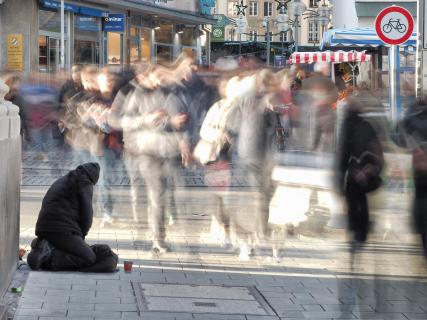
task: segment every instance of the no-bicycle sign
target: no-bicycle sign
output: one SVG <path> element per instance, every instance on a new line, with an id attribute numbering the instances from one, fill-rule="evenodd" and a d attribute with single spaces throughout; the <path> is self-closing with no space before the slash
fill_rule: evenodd
<path id="1" fill-rule="evenodd" d="M 414 28 L 414 21 L 412 16 L 409 11 L 404 8 L 397 6 L 393 6 L 386 8 L 380 12 L 376 18 L 375 25 L 376 32 L 380 39 L 385 43 L 391 45 L 399 45 L 405 43 L 411 36 L 413 32 Z"/>

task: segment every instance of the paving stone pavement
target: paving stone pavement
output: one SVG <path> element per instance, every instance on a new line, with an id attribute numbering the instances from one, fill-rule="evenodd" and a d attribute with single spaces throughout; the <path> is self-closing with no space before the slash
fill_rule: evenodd
<path id="1" fill-rule="evenodd" d="M 211 319 L 249 320 L 356 319 L 427 319 L 427 277 L 426 262 L 413 234 L 391 231 L 384 240 L 382 232 L 373 234 L 368 244 L 351 256 L 344 232 L 340 230 L 325 230 L 321 233 L 298 233 L 282 242 L 282 261 L 272 260 L 271 246 L 265 244 L 257 247 L 254 256 L 248 261 L 240 261 L 233 249 L 223 248 L 209 232 L 210 216 L 201 216 L 196 218 L 189 216 L 182 217 L 175 225 L 168 228 L 168 240 L 173 252 L 154 256 L 150 251 L 149 237 L 145 224 L 135 224 L 124 221 L 106 228 L 99 228 L 99 219 L 95 217 L 94 226 L 86 239 L 91 243 L 108 243 L 120 257 L 119 272 L 112 274 L 87 274 L 67 272 L 30 272 L 15 315 L 15 320 L 105 319 L 184 320 Z M 21 246 L 27 249 L 34 235 L 34 226 L 44 189 L 24 187 L 22 191 L 23 199 L 21 206 Z M 242 311 L 236 311 L 244 297 L 220 299 L 208 295 L 221 287 L 231 287 L 255 291 L 257 295 L 254 304 L 261 300 L 262 310 L 251 305 Z M 141 284 L 158 286 L 173 285 L 191 285 L 195 290 L 180 289 L 174 294 L 179 300 L 171 299 L 171 294 L 158 294 L 140 290 Z M 123 260 L 133 260 L 133 273 L 124 273 Z M 226 301 L 230 311 L 215 312 L 213 307 Z M 144 295 L 149 303 L 143 306 Z M 177 308 L 188 311 L 177 312 Z M 195 300 L 188 301 L 189 296 Z"/>
<path id="2" fill-rule="evenodd" d="M 248 261 L 241 261 L 234 250 L 220 245 L 210 233 L 211 212 L 215 209 L 213 198 L 205 188 L 203 170 L 184 171 L 184 186 L 193 187 L 190 195 L 178 190 L 177 205 L 186 209 L 180 211 L 176 223 L 168 228 L 168 240 L 173 250 L 169 253 L 154 256 L 151 252 L 146 220 L 134 224 L 130 219 L 128 178 L 122 165 L 118 164 L 115 169 L 116 175 L 113 191 L 116 201 L 115 211 L 120 218 L 113 226 L 99 228 L 99 218 L 95 218 L 93 227 L 87 238 L 90 243 L 108 243 L 120 257 L 119 272 L 112 274 L 98 274 L 30 272 L 15 315 L 15 320 L 98 319 L 188 320 L 207 319 L 253 320 L 352 319 L 427 319 L 427 265 L 415 236 L 410 232 L 408 212 L 389 212 L 389 208 L 372 214 L 377 222 L 368 244 L 352 256 L 343 230 L 313 228 L 308 230 L 298 229 L 295 236 L 283 236 L 278 242 L 282 250 L 281 261 L 272 258 L 271 242 L 256 246 L 255 255 Z M 44 193 L 48 185 L 77 164 L 60 154 L 50 153 L 47 161 L 39 161 L 35 153 L 27 152 L 23 156 L 23 187 L 21 193 L 21 246 L 27 249 L 34 236 L 34 226 Z M 225 300 L 213 295 L 220 287 L 247 290 L 254 294 L 249 298 L 228 296 Z M 140 288 L 180 285 L 175 294 L 149 293 Z M 247 185 L 246 179 L 235 172 L 233 186 L 243 187 Z M 124 273 L 123 260 L 133 260 L 133 273 Z M 227 311 L 218 312 L 215 308 L 229 302 Z M 392 222 L 384 231 L 385 212 Z M 240 302 L 249 300 L 255 304 L 249 305 Z M 188 285 L 195 289 L 187 292 Z"/>

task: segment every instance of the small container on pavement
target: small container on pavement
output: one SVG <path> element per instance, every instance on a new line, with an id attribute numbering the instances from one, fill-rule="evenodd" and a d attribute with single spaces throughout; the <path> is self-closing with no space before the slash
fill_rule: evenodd
<path id="1" fill-rule="evenodd" d="M 23 290 L 22 287 L 12 287 L 11 290 L 13 293 L 22 293 Z"/>
<path id="2" fill-rule="evenodd" d="M 131 273 L 132 271 L 133 262 L 131 261 L 127 261 L 129 260 L 125 261 L 124 262 L 124 271 L 127 273 Z"/>

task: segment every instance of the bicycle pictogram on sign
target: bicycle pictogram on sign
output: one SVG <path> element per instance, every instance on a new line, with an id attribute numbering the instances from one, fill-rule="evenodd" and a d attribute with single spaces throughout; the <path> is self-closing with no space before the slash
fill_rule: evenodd
<path id="1" fill-rule="evenodd" d="M 405 33 L 407 29 L 407 27 L 406 25 L 401 23 L 400 20 L 401 19 L 390 19 L 387 24 L 385 24 L 383 25 L 383 29 L 384 33 L 390 33 L 393 29 L 398 31 L 400 33 Z"/>

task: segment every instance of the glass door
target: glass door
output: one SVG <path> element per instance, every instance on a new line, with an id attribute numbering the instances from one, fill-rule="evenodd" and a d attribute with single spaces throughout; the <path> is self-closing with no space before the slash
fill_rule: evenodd
<path id="1" fill-rule="evenodd" d="M 54 73 L 60 70 L 60 39 L 55 37 L 47 36 L 39 36 L 38 43 L 39 41 L 39 71 L 41 72 Z M 66 42 L 65 45 L 66 48 Z"/>
<path id="2" fill-rule="evenodd" d="M 48 44 L 49 42 L 48 51 L 49 71 L 50 73 L 54 73 L 60 70 L 60 40 L 55 38 L 49 37 L 48 38 Z"/>

